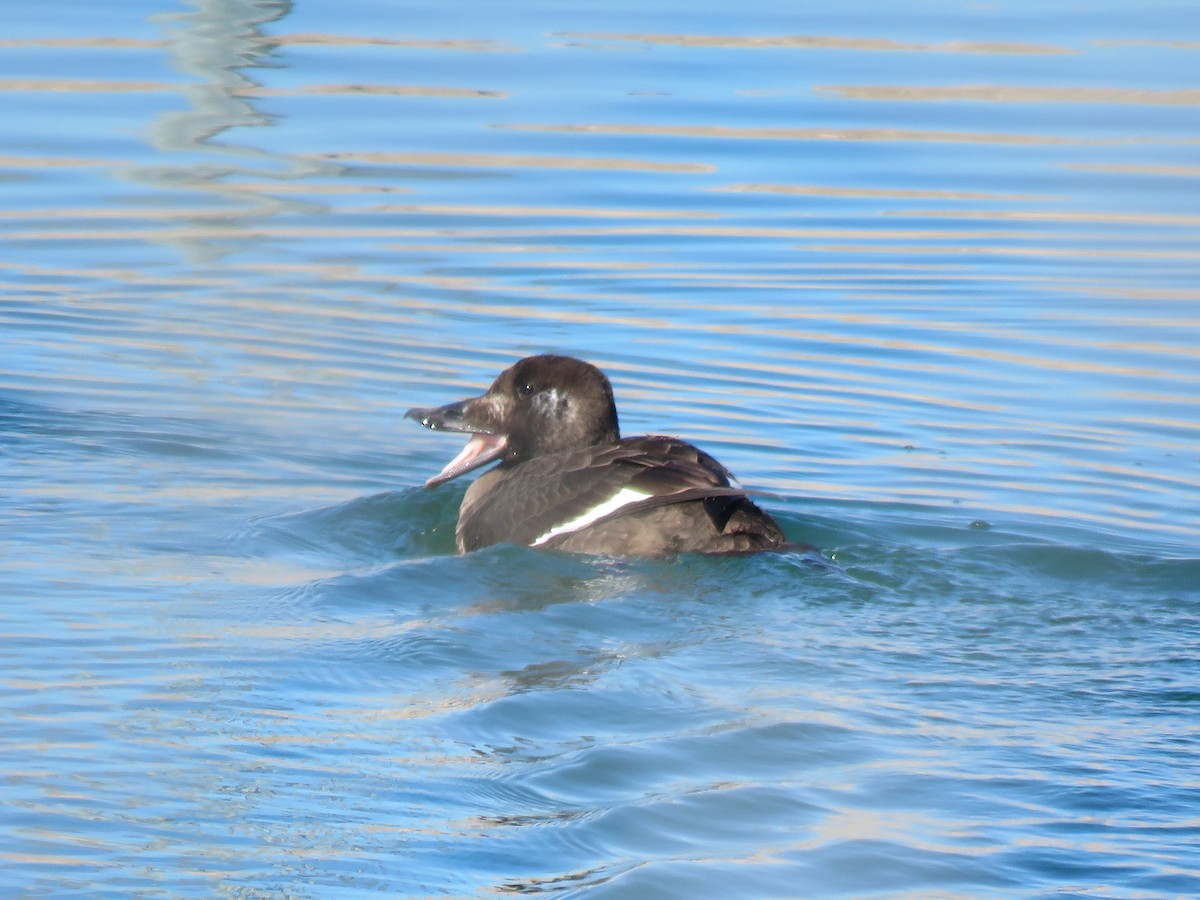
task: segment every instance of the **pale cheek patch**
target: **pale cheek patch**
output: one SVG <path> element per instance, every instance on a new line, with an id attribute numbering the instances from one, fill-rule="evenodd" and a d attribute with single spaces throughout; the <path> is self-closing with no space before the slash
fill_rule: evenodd
<path id="1" fill-rule="evenodd" d="M 565 402 L 565 398 L 559 393 L 557 389 L 552 388 L 539 392 L 534 398 L 534 405 L 544 414 L 553 415 L 557 415 L 561 413 L 561 409 Z"/>
<path id="2" fill-rule="evenodd" d="M 559 535 L 578 531 L 592 524 L 598 520 L 624 507 L 649 498 L 651 494 L 625 487 L 612 498 L 585 512 L 577 518 L 552 528 L 531 542 L 530 546 L 539 546 Z"/>

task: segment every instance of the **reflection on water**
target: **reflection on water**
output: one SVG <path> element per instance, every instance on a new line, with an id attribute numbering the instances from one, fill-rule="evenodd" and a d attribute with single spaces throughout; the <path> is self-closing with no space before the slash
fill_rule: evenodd
<path id="1" fill-rule="evenodd" d="M 601 33 L 561 33 L 560 37 L 599 42 L 630 42 L 702 48 L 721 48 L 754 50 L 775 49 L 865 51 L 870 53 L 899 51 L 922 53 L 1049 54 L 1065 54 L 1073 52 L 1065 47 L 1043 44 L 951 41 L 942 43 L 904 42 L 885 38 L 820 35 L 774 35 L 747 37 L 728 35 L 638 34 Z"/>
<path id="2" fill-rule="evenodd" d="M 30 8 L 0 43 L 6 141 L 0 152 L 0 463 L 7 475 L 0 557 L 3 707 L 0 851 L 15 894 L 82 891 L 317 896 L 353 891 L 412 896 L 550 891 L 639 896 L 840 894 L 1181 896 L 1195 894 L 1195 692 L 1200 403 L 1195 36 L 1171 10 L 946 9 L 918 18 L 888 6 L 781 17 L 775 8 L 629 10 L 432 8 L 223 0 L 178 7 Z M 547 349 L 580 354 L 612 375 L 625 431 L 681 433 L 711 449 L 776 512 L 791 537 L 823 547 L 827 569 L 789 557 L 632 563 L 559 557 L 510 547 L 454 557 L 453 522 L 463 486 L 419 489 L 444 452 L 401 422 L 403 409 L 479 389 L 516 357 Z"/>

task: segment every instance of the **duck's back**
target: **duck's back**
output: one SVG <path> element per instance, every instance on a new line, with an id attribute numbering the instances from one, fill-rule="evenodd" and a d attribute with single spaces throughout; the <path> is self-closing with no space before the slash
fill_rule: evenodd
<path id="1" fill-rule="evenodd" d="M 625 556 L 662 556 L 685 552 L 734 553 L 774 549 L 784 545 L 785 537 L 773 519 L 749 500 L 720 463 L 689 443 L 673 438 L 648 435 L 568 453 L 543 455 L 511 467 L 499 467 L 484 474 L 469 489 L 460 508 L 457 539 L 460 550 L 467 551 L 503 542 L 586 553 Z"/>
<path id="2" fill-rule="evenodd" d="M 620 556 L 666 556 L 690 552 L 710 554 L 755 552 L 783 547 L 785 538 L 776 522 L 749 499 L 727 498 L 731 509 L 723 527 L 717 528 L 722 513 L 715 519 L 708 509 L 713 501 L 695 500 L 669 504 L 614 517 L 565 536 L 544 546 L 574 552 Z"/>

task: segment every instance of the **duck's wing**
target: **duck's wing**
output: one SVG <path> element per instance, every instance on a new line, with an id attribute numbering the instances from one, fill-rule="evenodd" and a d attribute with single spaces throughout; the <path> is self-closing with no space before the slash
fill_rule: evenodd
<path id="1" fill-rule="evenodd" d="M 460 549 L 471 550 L 503 541 L 541 547 L 560 537 L 618 515 L 630 514 L 659 506 L 693 500 L 712 500 L 705 507 L 719 531 L 727 504 L 718 499 L 746 497 L 725 467 L 695 446 L 673 437 L 649 436 L 626 439 L 615 444 L 534 458 L 500 477 L 482 476 L 487 490 L 469 491 L 460 513 L 458 540 Z"/>

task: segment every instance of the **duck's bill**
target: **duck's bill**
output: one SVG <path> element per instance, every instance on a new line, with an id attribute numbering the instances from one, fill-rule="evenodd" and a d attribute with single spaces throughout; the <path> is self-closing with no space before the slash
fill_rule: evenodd
<path id="1" fill-rule="evenodd" d="M 415 408 L 405 412 L 405 417 L 416 420 L 426 427 L 435 430 L 469 433 L 471 438 L 460 452 L 436 475 L 426 481 L 425 487 L 432 488 L 497 460 L 503 455 L 506 447 L 506 438 L 465 420 L 464 415 L 472 401 L 468 400 L 436 408 Z"/>
<path id="2" fill-rule="evenodd" d="M 458 455 L 445 466 L 440 473 L 425 482 L 425 487 L 431 488 L 499 459 L 504 453 L 506 441 L 503 435 L 494 435 L 474 434 Z"/>
<path id="3" fill-rule="evenodd" d="M 429 429 L 471 433 L 491 433 L 488 429 L 467 421 L 468 414 L 480 398 L 473 398 L 434 408 L 411 408 L 404 414 L 405 418 L 414 419 Z"/>

